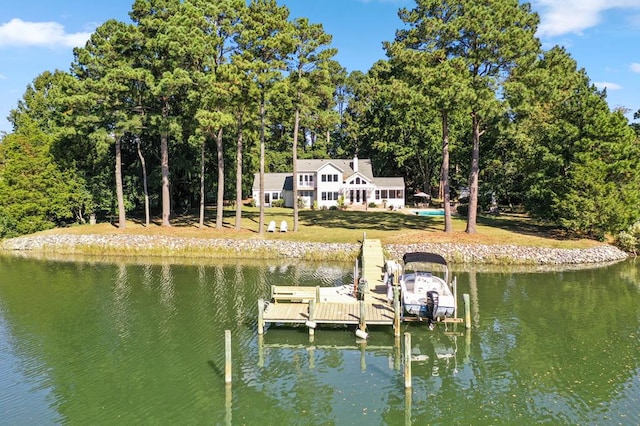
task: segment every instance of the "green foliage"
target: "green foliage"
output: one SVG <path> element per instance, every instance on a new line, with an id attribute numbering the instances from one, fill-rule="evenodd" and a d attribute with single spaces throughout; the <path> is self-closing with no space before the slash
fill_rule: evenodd
<path id="1" fill-rule="evenodd" d="M 637 221 L 626 230 L 619 233 L 616 237 L 615 244 L 621 249 L 634 254 L 635 256 L 640 250 L 640 221 Z"/>
<path id="2" fill-rule="evenodd" d="M 43 142 L 42 136 L 37 131 L 30 135 L 14 134 L 6 136 L 0 145 L 0 219 L 0 238 L 4 238 L 31 233 L 69 223 L 75 220 L 83 221 L 85 212 L 92 207 L 92 200 L 82 181 L 78 179 L 74 171 L 70 170 L 63 171 L 55 163 L 48 150 L 48 144 Z"/>

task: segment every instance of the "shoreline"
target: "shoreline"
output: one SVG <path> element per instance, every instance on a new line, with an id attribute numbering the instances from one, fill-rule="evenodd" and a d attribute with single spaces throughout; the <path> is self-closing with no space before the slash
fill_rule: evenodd
<path id="1" fill-rule="evenodd" d="M 180 237 L 133 235 L 85 235 L 54 234 L 50 235 L 24 236 L 0 241 L 0 252 L 18 252 L 49 253 L 70 255 L 95 254 L 106 256 L 192 257 L 197 258 L 275 259 L 290 258 L 304 260 L 327 260 L 350 261 L 359 256 L 360 244 L 300 242 L 254 238 L 241 240 L 233 239 L 211 239 Z M 620 261 L 628 258 L 628 254 L 611 245 L 604 245 L 583 249 L 564 249 L 509 245 L 497 245 L 438 243 L 425 243 L 415 244 L 390 244 L 382 246 L 390 258 L 400 260 L 405 252 L 424 251 L 439 253 L 451 264 L 514 265 L 589 265 Z"/>

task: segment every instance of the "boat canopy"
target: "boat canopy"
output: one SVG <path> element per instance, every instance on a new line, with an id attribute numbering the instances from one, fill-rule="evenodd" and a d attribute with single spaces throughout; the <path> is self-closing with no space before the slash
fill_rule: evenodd
<path id="1" fill-rule="evenodd" d="M 409 263 L 433 263 L 442 265 L 446 266 L 447 264 L 446 260 L 440 255 L 435 253 L 423 252 L 412 252 L 408 253 L 405 253 L 403 257 L 403 261 L 405 265 Z"/>

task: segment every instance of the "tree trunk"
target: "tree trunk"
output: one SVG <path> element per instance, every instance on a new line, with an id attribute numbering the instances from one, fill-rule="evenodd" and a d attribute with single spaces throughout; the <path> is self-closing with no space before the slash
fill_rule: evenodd
<path id="1" fill-rule="evenodd" d="M 162 226 L 171 226 L 169 219 L 170 219 L 171 204 L 170 195 L 169 167 L 168 150 L 168 134 L 166 130 L 162 130 L 160 135 L 161 139 L 161 164 L 162 186 Z"/>
<path id="2" fill-rule="evenodd" d="M 236 207 L 235 230 L 241 230 L 242 206 L 242 168 L 243 135 L 242 130 L 243 124 L 242 113 L 240 113 L 238 119 L 237 151 L 236 164 Z"/>
<path id="3" fill-rule="evenodd" d="M 298 204 L 297 200 L 298 196 L 298 187 L 297 164 L 297 147 L 299 124 L 299 108 L 296 106 L 294 123 L 293 144 L 293 149 L 292 153 L 293 161 L 293 207 L 294 217 L 293 230 L 294 232 L 298 231 Z"/>
<path id="4" fill-rule="evenodd" d="M 480 123 L 477 111 L 473 112 L 472 115 L 473 137 L 473 141 L 471 165 L 471 169 L 469 179 L 469 200 L 467 222 L 466 232 L 470 234 L 476 233 L 477 212 L 478 206 L 479 164 L 479 146 L 481 133 L 480 130 Z"/>
<path id="5" fill-rule="evenodd" d="M 121 139 L 118 135 L 115 138 L 115 169 L 116 191 L 117 200 L 118 208 L 118 226 L 120 229 L 124 229 L 126 225 L 126 219 L 124 203 L 123 189 L 122 172 L 121 149 Z"/>
<path id="6" fill-rule="evenodd" d="M 146 162 L 141 150 L 140 138 L 136 138 L 137 148 L 137 152 L 141 162 L 143 177 L 143 189 L 144 193 L 145 213 L 145 226 L 149 227 L 150 221 L 149 200 L 147 180 Z"/>
<path id="7" fill-rule="evenodd" d="M 201 174 L 200 179 L 200 193 L 199 226 L 200 228 L 204 228 L 205 208 L 205 152 L 206 138 L 202 140 L 200 156 L 201 165 L 200 170 Z"/>
<path id="8" fill-rule="evenodd" d="M 218 179 L 217 197 L 216 218 L 216 229 L 223 229 L 224 196 L 224 164 L 223 141 L 223 131 L 222 126 L 218 131 L 216 139 L 217 157 Z"/>
<path id="9" fill-rule="evenodd" d="M 442 125 L 443 139 L 442 152 L 441 181 L 441 186 L 443 193 L 443 199 L 445 218 L 445 223 L 444 232 L 449 233 L 453 232 L 451 214 L 450 197 L 449 174 L 449 140 L 448 117 L 448 112 L 444 109 L 442 112 Z"/>
<path id="10" fill-rule="evenodd" d="M 265 159 L 265 101 L 263 93 L 260 104 L 260 118 L 261 122 L 260 139 L 260 163 L 259 192 L 259 206 L 260 204 L 259 212 L 259 229 L 258 231 L 260 235 L 264 234 L 264 215 L 265 193 L 264 189 Z"/>

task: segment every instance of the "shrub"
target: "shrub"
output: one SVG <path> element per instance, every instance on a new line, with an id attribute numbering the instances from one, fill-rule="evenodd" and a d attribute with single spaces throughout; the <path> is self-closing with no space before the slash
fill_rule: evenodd
<path id="1" fill-rule="evenodd" d="M 462 204 L 457 206 L 457 211 L 458 215 L 467 217 L 466 216 L 468 215 L 468 211 L 469 207 L 468 204 Z"/>
<path id="2" fill-rule="evenodd" d="M 338 210 L 338 206 L 334 205 L 333 205 L 329 207 L 329 210 Z"/>
<path id="3" fill-rule="evenodd" d="M 372 203 L 369 203 L 368 207 L 371 208 L 377 208 L 377 204 L 374 202 L 370 202 Z"/>
<path id="4" fill-rule="evenodd" d="M 640 252 L 640 221 L 637 221 L 626 230 L 621 232 L 616 236 L 615 243 L 619 248 L 627 252 L 633 253 L 635 256 L 639 250 Z"/>
<path id="5" fill-rule="evenodd" d="M 285 200 L 281 198 L 282 199 L 273 200 L 271 204 L 272 207 L 284 207 L 285 201 Z"/>

